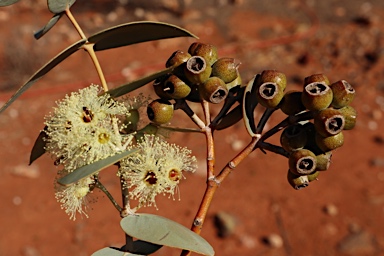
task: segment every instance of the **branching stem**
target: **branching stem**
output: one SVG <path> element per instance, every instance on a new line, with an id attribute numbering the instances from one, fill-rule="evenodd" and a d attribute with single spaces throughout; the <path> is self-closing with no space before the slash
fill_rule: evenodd
<path id="1" fill-rule="evenodd" d="M 96 185 L 96 187 L 100 189 L 108 198 L 117 210 L 119 212 L 123 211 L 122 210 L 122 208 L 116 201 L 106 188 L 102 183 L 98 180 L 95 185 Z"/>

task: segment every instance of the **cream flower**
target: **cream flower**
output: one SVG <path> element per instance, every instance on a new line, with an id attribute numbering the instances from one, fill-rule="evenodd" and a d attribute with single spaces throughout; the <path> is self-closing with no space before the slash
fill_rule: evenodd
<path id="1" fill-rule="evenodd" d="M 155 197 L 159 194 L 168 194 L 173 197 L 180 181 L 183 178 L 182 171 L 195 171 L 196 167 L 196 158 L 190 155 L 191 151 L 185 148 L 181 148 L 174 144 L 170 144 L 156 136 L 150 135 L 145 135 L 142 140 L 137 146 L 140 150 L 136 153 L 129 156 L 121 162 L 120 170 L 119 174 L 123 176 L 127 181 L 127 185 L 130 190 L 130 197 L 139 201 L 139 206 L 156 206 Z"/>
<path id="2" fill-rule="evenodd" d="M 57 190 L 59 190 L 55 193 L 55 197 L 60 204 L 62 209 L 64 209 L 66 213 L 70 216 L 70 219 L 76 220 L 76 213 L 82 214 L 88 218 L 86 211 L 86 206 L 87 208 L 88 201 L 87 197 L 90 192 L 90 187 L 94 182 L 93 178 L 88 177 L 83 179 L 82 179 L 76 183 L 66 187 L 58 185 Z"/>
<path id="3" fill-rule="evenodd" d="M 46 117 L 46 127 L 45 131 L 47 135 L 46 146 L 46 151 L 54 155 L 58 160 L 58 164 L 63 164 L 68 171 L 72 171 L 75 167 L 85 165 L 112 155 L 123 149 L 124 140 L 130 141 L 131 137 L 123 137 L 120 133 L 122 127 L 115 115 L 127 115 L 127 108 L 121 103 L 115 101 L 106 94 L 99 96 L 100 88 L 94 84 L 89 87 L 79 90 L 79 92 L 73 93 L 57 103 L 57 106 L 50 115 Z"/>

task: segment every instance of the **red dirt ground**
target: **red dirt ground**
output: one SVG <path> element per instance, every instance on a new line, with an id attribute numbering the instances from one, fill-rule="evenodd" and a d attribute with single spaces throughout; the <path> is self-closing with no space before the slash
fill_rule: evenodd
<path id="1" fill-rule="evenodd" d="M 345 145 L 335 152 L 330 170 L 321 174 L 318 181 L 299 191 L 293 190 L 286 181 L 287 160 L 280 156 L 255 152 L 235 169 L 219 188 L 212 203 L 202 234 L 214 247 L 217 255 L 384 255 L 384 135 L 383 131 L 384 91 L 384 6 L 382 1 L 308 1 L 307 6 L 300 1 L 253 1 L 194 1 L 167 1 L 175 5 L 166 5 L 164 1 L 154 1 L 154 5 L 142 4 L 143 9 L 136 6 L 140 0 L 123 7 L 111 1 L 99 0 L 92 5 L 85 3 L 77 3 L 71 8 L 88 35 L 106 27 L 133 20 L 149 19 L 173 23 L 189 30 L 200 37 L 200 41 L 217 45 L 220 56 L 234 57 L 242 63 L 240 69 L 244 82 L 266 69 L 278 69 L 286 74 L 289 82 L 288 89 L 299 89 L 304 77 L 316 73 L 324 73 L 333 81 L 345 79 L 357 89 L 357 96 L 352 105 L 359 111 L 358 122 L 354 130 L 345 133 Z M 102 193 L 95 192 L 96 203 L 90 205 L 89 217 L 71 222 L 55 199 L 53 184 L 57 170 L 48 156 L 44 156 L 28 167 L 29 154 L 35 139 L 42 128 L 44 117 L 64 94 L 99 81 L 85 52 L 78 52 L 62 63 L 37 83 L 0 116 L 1 209 L 0 214 L 0 255 L 21 255 L 26 256 L 49 255 L 87 255 L 106 246 L 121 246 L 125 237 L 119 226 L 120 216 Z M 20 85 L 44 63 L 78 38 L 65 17 L 44 38 L 33 42 L 31 34 L 45 24 L 51 17 L 42 0 L 32 6 L 29 1 L 22 1 L 16 5 L 0 9 L 0 87 L 0 102 L 5 102 Z M 111 87 L 118 85 L 163 68 L 166 60 L 174 50 L 186 50 L 194 40 L 181 38 L 143 44 L 97 53 Z M 194 174 L 188 174 L 180 185 L 181 201 L 158 197 L 158 210 L 149 207 L 142 210 L 168 217 L 186 226 L 190 226 L 205 188 L 205 144 L 203 135 L 172 134 L 171 140 L 191 149 L 198 158 L 200 169 Z M 244 145 L 251 140 L 241 122 L 230 129 L 216 133 L 216 167 L 218 172 L 236 153 L 238 145 Z M 232 233 L 224 238 L 218 238 L 213 216 L 221 212 L 229 214 L 236 225 Z M 103 171 L 102 181 L 118 197 L 119 188 L 113 169 Z M 155 255 L 180 255 L 178 249 L 162 248 Z M 171 122 L 174 126 L 180 121 L 185 127 L 192 124 L 181 113 Z M 279 122 L 284 117 L 280 112 L 272 117 L 271 123 Z M 284 243 L 269 238 L 275 234 Z M 278 143 L 278 135 L 270 141 Z M 149 92 L 147 85 L 142 92 Z"/>

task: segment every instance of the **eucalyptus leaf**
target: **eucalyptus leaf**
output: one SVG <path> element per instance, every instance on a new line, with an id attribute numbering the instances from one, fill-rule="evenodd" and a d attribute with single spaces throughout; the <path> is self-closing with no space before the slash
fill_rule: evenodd
<path id="1" fill-rule="evenodd" d="M 135 90 L 154 80 L 167 74 L 173 71 L 174 67 L 171 67 L 158 72 L 157 72 L 128 83 L 115 88 L 108 91 L 107 93 L 111 95 L 114 98 L 119 97 Z"/>
<path id="2" fill-rule="evenodd" d="M 93 253 L 92 256 L 146 256 L 141 254 L 136 254 L 125 252 L 119 250 L 114 248 L 107 247 Z"/>
<path id="3" fill-rule="evenodd" d="M 46 152 L 45 149 L 46 142 L 45 139 L 47 136 L 45 131 L 47 127 L 48 126 L 45 126 L 43 131 L 41 131 L 36 140 L 32 149 L 30 157 L 29 165 L 31 165 L 34 161 L 40 157 Z"/>
<path id="4" fill-rule="evenodd" d="M 88 165 L 83 166 L 75 170 L 67 175 L 63 177 L 58 180 L 58 183 L 62 185 L 68 186 L 84 178 L 92 175 L 107 167 L 112 165 L 117 162 L 131 154 L 136 152 L 139 149 L 134 149 L 132 150 L 128 150 L 95 162 Z"/>
<path id="5" fill-rule="evenodd" d="M 58 21 L 62 16 L 65 13 L 58 13 L 60 14 L 55 14 L 45 26 L 34 34 L 35 39 L 39 39 L 47 33 Z"/>
<path id="6" fill-rule="evenodd" d="M 78 50 L 81 46 L 85 44 L 86 40 L 82 39 L 68 47 L 52 59 L 41 68 L 33 75 L 28 80 L 25 84 L 21 86 L 18 90 L 0 109 L 0 113 L 1 113 L 6 109 L 21 95 L 42 77 L 55 67 L 57 65 Z"/>
<path id="7" fill-rule="evenodd" d="M 218 125 L 216 126 L 216 130 L 222 130 L 229 127 L 233 125 L 242 119 L 243 115 L 242 110 L 242 106 L 240 105 L 238 105 L 222 118 Z"/>
<path id="8" fill-rule="evenodd" d="M 18 2 L 20 0 L 0 0 L 0 7 L 8 6 L 14 4 Z"/>
<path id="9" fill-rule="evenodd" d="M 140 213 L 142 214 L 129 215 L 121 220 L 120 224 L 125 233 L 138 239 L 152 243 L 181 249 L 195 252 L 204 255 L 214 255 L 214 251 L 211 245 L 207 241 L 197 234 L 180 224 L 166 218 L 157 215 Z"/>
<path id="10" fill-rule="evenodd" d="M 191 37 L 198 38 L 190 32 L 177 26 L 165 23 L 158 22 L 144 21 L 140 21 L 138 22 L 134 22 L 122 24 L 117 26 L 106 29 L 91 36 L 87 39 L 90 43 L 94 43 L 94 50 L 97 51 L 120 47 L 138 43 L 162 39 L 180 37 Z"/>
<path id="11" fill-rule="evenodd" d="M 49 10 L 53 13 L 57 14 L 65 11 L 66 9 L 71 7 L 76 1 L 77 0 L 49 0 L 47 1 Z"/>

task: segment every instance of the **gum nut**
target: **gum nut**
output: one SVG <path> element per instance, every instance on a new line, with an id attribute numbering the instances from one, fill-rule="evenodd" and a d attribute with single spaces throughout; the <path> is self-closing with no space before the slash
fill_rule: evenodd
<path id="1" fill-rule="evenodd" d="M 218 54 L 217 49 L 215 46 L 208 44 L 201 43 L 197 43 L 196 45 L 191 46 L 189 50 L 187 51 L 193 56 L 200 56 L 204 58 L 207 62 L 208 65 L 211 66 L 215 63 L 218 58 Z"/>
<path id="2" fill-rule="evenodd" d="M 301 149 L 296 151 L 291 152 L 291 153 L 289 157 L 289 168 L 294 174 L 299 175 L 307 175 L 315 171 L 316 167 L 316 157 L 314 153 L 309 150 L 305 149 Z"/>
<path id="3" fill-rule="evenodd" d="M 327 85 L 323 82 L 314 82 L 305 86 L 305 87 L 302 94 L 302 102 L 305 107 L 309 110 L 314 111 L 318 111 L 326 108 L 330 106 L 331 103 L 333 98 L 333 94 L 332 91 L 328 85 Z"/>
<path id="4" fill-rule="evenodd" d="M 193 56 L 188 60 L 184 69 L 186 78 L 193 84 L 199 84 L 203 83 L 210 77 L 212 69 L 210 65 L 209 64 L 208 66 L 206 61 L 203 57 L 199 56 Z"/>
<path id="5" fill-rule="evenodd" d="M 280 141 L 281 145 L 285 150 L 289 152 L 300 149 L 304 148 L 307 142 L 307 135 L 306 131 L 302 125 L 298 124 L 293 124 L 295 125 L 291 125 L 284 129 L 280 137 Z"/>
<path id="6" fill-rule="evenodd" d="M 236 79 L 231 82 L 227 83 L 226 82 L 226 87 L 228 91 L 237 86 L 240 86 L 241 88 L 242 84 L 242 79 L 238 70 L 237 71 L 237 75 Z"/>
<path id="7" fill-rule="evenodd" d="M 350 104 L 353 100 L 355 96 L 355 91 L 353 87 L 347 82 L 345 80 L 341 80 L 330 85 L 330 87 L 333 93 L 332 107 L 337 108 L 341 108 L 346 106 Z"/>
<path id="8" fill-rule="evenodd" d="M 318 177 L 320 173 L 319 171 L 316 171 L 312 172 L 313 173 L 307 175 L 308 181 L 311 182 L 319 179 L 318 178 Z"/>
<path id="9" fill-rule="evenodd" d="M 261 84 L 269 82 L 277 84 L 281 91 L 284 91 L 286 87 L 287 83 L 287 82 L 285 74 L 276 70 L 264 70 L 261 74 L 260 78 L 260 82 Z"/>
<path id="10" fill-rule="evenodd" d="M 316 141 L 316 143 L 320 149 L 324 152 L 327 152 L 333 150 L 342 146 L 344 142 L 344 137 L 343 132 L 341 132 L 333 136 L 324 137 L 317 133 L 315 137 Z"/>
<path id="11" fill-rule="evenodd" d="M 345 122 L 344 130 L 349 130 L 354 128 L 356 123 L 357 117 L 357 112 L 353 107 L 349 106 L 346 106 L 337 110 L 344 116 Z"/>
<path id="12" fill-rule="evenodd" d="M 235 63 L 235 62 L 234 58 L 220 58 L 213 64 L 212 68 L 212 72 L 211 76 L 215 76 L 221 78 L 225 83 L 229 83 L 236 79 L 238 75 L 238 65 L 240 64 Z"/>
<path id="13" fill-rule="evenodd" d="M 287 179 L 289 183 L 294 189 L 299 190 L 308 186 L 309 185 L 309 181 L 307 176 L 305 175 L 303 176 L 297 175 L 293 173 L 289 170 L 288 169 L 287 178 Z"/>
<path id="14" fill-rule="evenodd" d="M 176 50 L 166 62 L 166 68 L 179 66 L 180 65 L 188 61 L 188 60 L 191 56 L 188 52 L 184 52 L 179 50 Z"/>
<path id="15" fill-rule="evenodd" d="M 304 79 L 304 87 L 309 84 L 311 83 L 318 82 L 324 83 L 329 86 L 330 84 L 329 79 L 323 74 L 314 74 L 310 76 L 309 76 Z"/>
<path id="16" fill-rule="evenodd" d="M 199 91 L 201 98 L 211 103 L 217 104 L 224 100 L 227 96 L 228 95 L 228 91 L 225 85 L 224 81 L 217 77 L 210 77 L 203 85 L 199 87 Z"/>
<path id="17" fill-rule="evenodd" d="M 149 119 L 153 122 L 157 124 L 165 124 L 169 122 L 172 119 L 173 115 L 173 106 L 170 102 L 160 99 L 158 99 L 153 101 L 148 105 L 147 110 L 147 114 Z"/>
<path id="18" fill-rule="evenodd" d="M 173 98 L 164 91 L 164 86 L 165 80 L 170 76 L 168 75 L 161 77 L 155 80 L 153 84 L 153 88 L 157 96 L 161 98 L 161 99 L 168 100 L 172 99 Z"/>
<path id="19" fill-rule="evenodd" d="M 316 155 L 317 162 L 316 169 L 316 170 L 320 170 L 323 171 L 328 170 L 331 163 L 332 153 L 332 151 L 329 151 L 322 154 Z"/>
<path id="20" fill-rule="evenodd" d="M 282 100 L 280 104 L 280 108 L 284 114 L 289 115 L 294 115 L 299 113 L 305 110 L 306 108 L 303 104 L 301 100 L 302 95 L 301 97 L 302 92 L 298 91 L 290 91 L 285 93 Z"/>
<path id="21" fill-rule="evenodd" d="M 182 80 L 176 76 L 175 75 L 171 75 L 171 76 L 167 78 L 165 82 L 164 81 L 163 91 L 173 99 L 182 99 L 188 96 L 191 91 L 191 88 Z"/>
<path id="22" fill-rule="evenodd" d="M 256 95 L 258 102 L 262 105 L 267 108 L 274 108 L 278 106 L 284 95 L 284 93 L 282 89 L 276 83 L 270 82 L 266 82 L 262 84 L 261 84 Z"/>
<path id="23" fill-rule="evenodd" d="M 335 109 L 328 108 L 323 110 L 322 110 L 315 115 L 314 119 L 314 123 L 316 131 L 324 137 L 331 136 L 335 135 L 339 133 L 344 129 L 345 123 L 345 119 L 343 115 L 339 111 Z"/>

